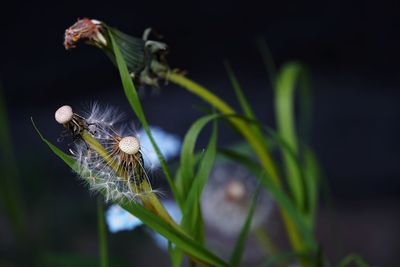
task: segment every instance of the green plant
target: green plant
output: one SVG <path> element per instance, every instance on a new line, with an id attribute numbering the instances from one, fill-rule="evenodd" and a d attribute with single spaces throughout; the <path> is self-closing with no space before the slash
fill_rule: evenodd
<path id="1" fill-rule="evenodd" d="M 151 192 L 140 198 L 140 202 L 112 200 L 141 220 L 148 226 L 167 238 L 170 243 L 169 250 L 173 266 L 180 266 L 185 254 L 192 265 L 209 266 L 239 266 L 252 218 L 257 196 L 255 192 L 253 204 L 236 244 L 229 263 L 221 259 L 205 247 L 204 236 L 204 227 L 201 214 L 200 197 L 217 154 L 217 124 L 219 120 L 227 121 L 242 137 L 250 149 L 255 161 L 247 154 L 235 151 L 225 150 L 220 153 L 244 165 L 258 177 L 261 185 L 270 192 L 278 205 L 292 248 L 291 257 L 298 260 L 302 266 L 319 266 L 324 261 L 314 234 L 316 209 L 318 201 L 319 169 L 316 157 L 306 142 L 307 138 L 301 138 L 296 129 L 300 128 L 300 133 L 307 133 L 310 110 L 310 93 L 307 70 L 301 64 L 294 62 L 286 64 L 277 72 L 268 55 L 265 44 L 259 43 L 268 67 L 273 67 L 270 73 L 275 95 L 274 101 L 277 126 L 277 131 L 266 127 L 257 118 L 229 64 L 225 63 L 228 74 L 242 111 L 238 112 L 222 99 L 206 88 L 194 82 L 175 70 L 170 70 L 165 61 L 164 44 L 159 42 L 139 39 L 125 34 L 99 21 L 82 19 L 66 31 L 66 48 L 72 48 L 80 38 L 100 48 L 108 55 L 118 68 L 124 91 L 132 109 L 148 135 L 161 163 L 162 169 L 168 182 L 174 198 L 182 211 L 183 217 L 181 225 L 174 221 L 162 205 L 156 194 Z M 181 162 L 174 178 L 153 137 L 136 90 L 136 85 L 157 85 L 160 78 L 176 84 L 201 98 L 212 107 L 213 112 L 197 120 L 186 134 L 181 153 Z M 64 126 L 81 139 L 99 156 L 106 166 L 130 183 L 129 175 L 126 170 L 120 168 L 121 162 L 115 161 L 107 149 L 86 127 L 84 118 L 77 118 L 73 125 L 68 125 L 69 121 L 63 122 Z M 200 133 L 205 126 L 213 123 L 213 130 L 206 149 L 200 156 L 195 154 L 195 144 Z M 53 145 L 39 133 L 44 142 L 67 164 L 78 173 L 82 174 L 74 159 Z M 295 90 L 298 86 L 300 90 L 301 122 L 297 126 L 294 111 Z M 279 168 L 277 161 L 271 154 L 271 144 L 275 144 L 279 148 L 283 161 L 283 169 Z M 106 246 L 104 242 L 104 233 L 100 231 L 103 242 L 101 251 L 103 266 L 106 258 Z M 151 188 L 145 179 L 139 179 L 140 190 Z"/>

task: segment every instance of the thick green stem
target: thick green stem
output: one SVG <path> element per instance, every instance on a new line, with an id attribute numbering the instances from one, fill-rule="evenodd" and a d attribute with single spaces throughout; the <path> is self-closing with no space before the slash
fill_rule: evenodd
<path id="1" fill-rule="evenodd" d="M 262 165 L 266 172 L 278 188 L 282 188 L 282 186 L 275 163 L 266 149 L 264 149 L 264 143 L 258 138 L 254 132 L 250 130 L 249 125 L 239 118 L 229 117 L 229 119 L 247 141 L 259 158 Z M 213 106 L 222 113 L 228 115 L 235 115 L 236 113 L 234 109 L 216 95 L 209 91 L 204 87 L 196 83 L 182 75 L 174 72 L 170 72 L 165 75 L 165 79 L 181 86 L 182 87 L 195 94 Z M 280 208 L 281 214 L 291 243 L 295 251 L 300 252 L 305 252 L 306 249 L 296 226 L 290 218 L 288 213 L 282 208 Z M 302 266 L 309 266 L 309 264 L 302 262 Z"/>

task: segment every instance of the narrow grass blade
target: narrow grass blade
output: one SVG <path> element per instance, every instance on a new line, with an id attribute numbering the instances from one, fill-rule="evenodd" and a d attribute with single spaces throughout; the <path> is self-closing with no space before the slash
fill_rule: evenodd
<path id="1" fill-rule="evenodd" d="M 356 254 L 351 254 L 349 255 L 348 255 L 337 264 L 337 267 L 344 267 L 348 266 L 352 263 L 353 263 L 359 267 L 369 267 L 370 265 L 360 256 Z"/>
<path id="2" fill-rule="evenodd" d="M 99 199 L 97 199 L 97 205 L 98 225 L 98 229 L 99 245 L 100 263 L 100 267 L 108 267 L 109 265 L 108 256 L 107 235 L 107 231 L 105 223 L 104 214 L 104 209 L 102 201 Z"/>
<path id="3" fill-rule="evenodd" d="M 275 87 L 276 77 L 276 66 L 273 59 L 272 54 L 266 42 L 263 38 L 259 37 L 256 41 L 260 52 L 270 80 L 271 86 L 273 88 Z"/>
<path id="4" fill-rule="evenodd" d="M 307 188 L 307 211 L 309 215 L 311 227 L 315 226 L 314 225 L 318 204 L 318 200 L 320 180 L 321 173 L 317 158 L 314 154 L 307 146 L 304 150 L 304 161 L 303 165 L 304 175 L 306 183 L 305 184 Z"/>
<path id="5" fill-rule="evenodd" d="M 184 198 L 185 208 L 184 206 L 182 225 L 188 232 L 193 233 L 194 239 L 202 242 L 204 237 L 204 230 L 203 221 L 201 215 L 201 211 L 198 199 L 200 198 L 196 191 L 191 189 L 196 188 L 201 192 L 205 183 L 204 179 L 207 179 L 209 167 L 207 165 L 211 162 L 210 157 L 215 158 L 215 144 L 216 134 L 214 130 L 204 156 L 199 159 L 199 155 L 195 155 L 194 148 L 201 130 L 211 121 L 220 117 L 220 115 L 214 114 L 210 114 L 199 119 L 192 125 L 185 136 L 182 147 L 181 154 L 181 164 L 177 172 L 176 179 L 176 184 L 180 193 Z M 182 260 L 182 254 L 175 250 L 170 254 L 175 267 L 178 266 Z M 194 173 L 196 162 L 200 162 L 199 170 L 195 177 Z"/>
<path id="6" fill-rule="evenodd" d="M 229 266 L 225 262 L 196 242 L 188 235 L 176 229 L 162 220 L 157 216 L 147 210 L 142 206 L 136 203 L 117 203 L 126 210 L 139 219 L 145 224 L 172 242 L 178 247 L 187 253 L 209 264 L 216 266 Z M 33 125 L 41 138 L 57 156 L 61 158 L 67 165 L 75 171 L 78 171 L 77 167 L 73 158 L 68 155 L 44 138 L 39 131 L 32 120 Z"/>
<path id="7" fill-rule="evenodd" d="M 162 235 L 172 242 L 178 247 L 187 253 L 203 261 L 212 265 L 219 266 L 229 266 L 225 262 L 207 250 L 185 234 L 176 230 L 171 226 L 167 224 L 161 220 L 156 216 L 141 206 L 135 203 L 128 203 L 119 205 L 141 220 L 148 226 Z"/>
<path id="8" fill-rule="evenodd" d="M 255 119 L 254 111 L 246 98 L 240 85 L 237 79 L 231 66 L 228 61 L 224 61 L 225 68 L 226 70 L 231 83 L 242 110 L 245 116 L 251 119 Z"/>
<path id="9" fill-rule="evenodd" d="M 259 194 L 260 186 L 258 186 L 253 196 L 250 208 L 244 224 L 237 240 L 233 251 L 231 257 L 230 262 L 230 266 L 235 267 L 241 266 L 240 265 L 241 259 L 244 252 L 246 242 L 248 235 L 249 234 L 253 216 L 256 206 L 258 194 Z"/>
<path id="10" fill-rule="evenodd" d="M 176 184 L 180 194 L 185 201 L 188 195 L 194 178 L 195 162 L 195 156 L 194 151 L 196 142 L 199 135 L 202 129 L 211 121 L 221 116 L 222 115 L 212 114 L 203 117 L 194 122 L 188 131 L 184 138 L 181 151 L 181 164 L 179 170 L 179 176 L 177 176 Z"/>
<path id="11" fill-rule="evenodd" d="M 47 139 L 46 140 L 38 129 L 32 118 L 31 117 L 31 121 L 33 126 L 39 135 L 43 142 L 45 142 L 52 151 L 60 158 L 73 170 L 78 173 L 79 171 L 76 164 L 75 160 L 70 156 L 62 151 L 62 150 L 55 146 L 50 142 Z"/>
<path id="12" fill-rule="evenodd" d="M 253 110 L 250 104 L 246 98 L 244 93 L 229 63 L 226 61 L 224 64 L 230 80 L 233 88 L 235 92 L 237 98 L 243 112 L 244 116 L 252 120 L 257 120 Z M 254 124 L 253 123 L 250 127 L 260 140 L 264 142 L 265 147 L 267 147 L 265 140 L 263 137 L 262 133 L 258 125 Z"/>
<path id="13" fill-rule="evenodd" d="M 183 205 L 181 197 L 178 193 L 176 188 L 170 171 L 166 163 L 165 159 L 161 153 L 159 148 L 155 141 L 151 132 L 141 104 L 137 92 L 130 75 L 125 61 L 123 56 L 121 53 L 119 45 L 115 40 L 113 36 L 113 32 L 110 30 L 108 31 L 111 42 L 113 51 L 120 75 L 125 94 L 133 110 L 137 116 L 141 123 L 152 144 L 155 151 L 161 164 L 162 169 L 166 177 L 170 187 L 175 199 L 182 209 Z"/>
<path id="14" fill-rule="evenodd" d="M 6 105 L 1 85 L 0 86 L 0 177 L 1 175 L 0 184 L 0 201 L 3 206 L 5 213 L 16 236 L 22 241 L 26 238 L 26 226 L 24 216 L 24 210 L 21 189 L 19 182 L 18 172 L 13 149 L 11 136 L 7 114 Z"/>
<path id="15" fill-rule="evenodd" d="M 279 133 L 298 156 L 298 140 L 295 127 L 294 106 L 294 94 L 297 80 L 301 78 L 303 67 L 296 63 L 288 63 L 282 67 L 282 69 L 278 75 L 276 80 L 275 95 L 275 107 L 276 119 Z M 297 169 L 293 160 L 284 149 L 282 152 L 284 162 L 287 181 L 291 194 L 295 201 L 296 206 L 301 210 L 305 211 L 305 202 L 306 198 L 305 194 L 305 190 L 301 175 Z"/>
<path id="16" fill-rule="evenodd" d="M 216 122 L 214 124 L 213 131 L 208 145 L 200 162 L 199 165 L 198 171 L 194 179 L 187 198 L 185 201 L 185 207 L 182 225 L 188 232 L 193 233 L 194 239 L 201 243 L 202 243 L 204 238 L 204 229 L 201 211 L 200 206 L 200 201 L 201 195 L 210 173 L 216 156 L 217 130 Z"/>

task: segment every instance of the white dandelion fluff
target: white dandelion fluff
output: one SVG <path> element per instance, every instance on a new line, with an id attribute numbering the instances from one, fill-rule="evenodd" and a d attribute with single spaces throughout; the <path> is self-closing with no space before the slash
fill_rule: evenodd
<path id="1" fill-rule="evenodd" d="M 78 173 L 84 180 L 88 182 L 90 189 L 95 192 L 102 192 L 105 197 L 106 201 L 137 201 L 150 193 L 156 192 L 152 188 L 144 166 L 140 143 L 135 132 L 120 121 L 121 116 L 114 108 L 108 107 L 102 108 L 97 104 L 93 104 L 86 118 L 75 114 L 69 106 L 64 106 L 57 110 L 55 117 L 58 122 L 64 125 L 67 129 L 75 132 L 74 135 L 79 134 L 85 130 L 92 136 L 97 144 L 89 142 L 83 137 L 76 141 L 73 148 L 70 150 L 76 161 Z"/>
<path id="2" fill-rule="evenodd" d="M 248 170 L 241 166 L 236 164 L 220 164 L 215 167 L 212 172 L 209 180 L 203 192 L 201 200 L 201 205 L 204 219 L 206 223 L 210 228 L 214 229 L 225 236 L 236 236 L 240 231 L 244 224 L 251 205 L 252 196 L 256 189 L 256 178 L 250 174 Z M 265 191 L 261 191 L 257 201 L 257 205 L 252 221 L 251 230 L 265 222 L 273 207 L 272 201 Z"/>
<path id="3" fill-rule="evenodd" d="M 105 106 L 102 105 L 97 102 L 91 102 L 86 110 L 84 110 L 83 114 L 89 124 L 100 125 L 104 127 L 113 127 L 119 123 L 123 123 L 125 118 L 125 114 L 123 113 L 117 108 L 109 105 Z"/>

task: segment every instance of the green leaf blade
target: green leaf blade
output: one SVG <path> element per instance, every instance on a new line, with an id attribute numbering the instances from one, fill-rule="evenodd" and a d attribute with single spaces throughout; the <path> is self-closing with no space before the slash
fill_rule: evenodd
<path id="1" fill-rule="evenodd" d="M 100 199 L 97 199 L 97 211 L 98 219 L 97 217 L 98 225 L 98 229 L 99 247 L 100 263 L 100 267 L 107 267 L 109 266 L 108 255 L 107 232 L 104 216 L 104 209 L 103 204 Z"/>
<path id="2" fill-rule="evenodd" d="M 195 157 L 194 153 L 195 145 L 199 135 L 202 130 L 211 120 L 215 119 L 222 115 L 212 114 L 203 117 L 197 120 L 190 128 L 184 138 L 181 151 L 181 164 L 179 170 L 180 174 L 177 178 L 176 182 L 179 192 L 183 197 L 183 199 L 186 199 L 192 184 L 194 177 Z"/>
<path id="3" fill-rule="evenodd" d="M 240 266 L 241 259 L 244 252 L 246 242 L 248 235 L 250 231 L 253 215 L 255 211 L 256 207 L 257 199 L 260 190 L 260 186 L 258 186 L 253 196 L 250 208 L 244 224 L 241 230 L 230 259 L 230 264 L 232 267 L 236 267 Z"/>
<path id="4" fill-rule="evenodd" d="M 139 219 L 145 224 L 172 242 L 178 247 L 187 253 L 205 262 L 214 266 L 219 266 L 223 267 L 228 266 L 228 264 L 200 245 L 191 238 L 191 237 L 168 224 L 159 218 L 159 217 L 147 210 L 139 204 L 130 202 L 131 203 L 116 203 Z M 77 165 L 72 157 L 69 156 L 46 139 L 42 135 L 32 120 L 33 125 L 41 138 L 56 155 L 61 159 L 72 169 L 77 172 Z"/>
<path id="5" fill-rule="evenodd" d="M 131 77 L 124 58 L 119 47 L 119 45 L 114 39 L 112 30 L 108 30 L 109 35 L 111 42 L 113 51 L 121 79 L 125 94 L 133 110 L 137 116 L 150 140 L 160 162 L 163 171 L 166 177 L 174 197 L 178 204 L 181 209 L 183 208 L 183 204 L 182 199 L 177 190 L 170 171 L 167 164 L 165 159 L 155 141 L 146 118 L 135 87 Z"/>

